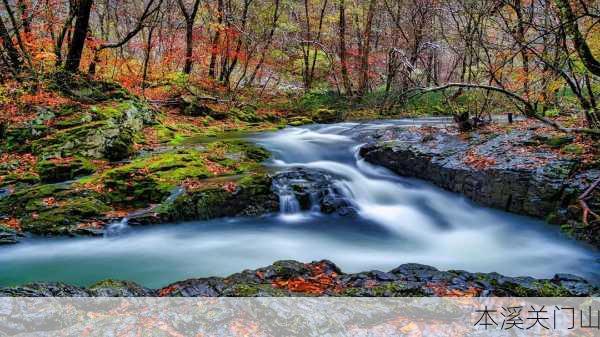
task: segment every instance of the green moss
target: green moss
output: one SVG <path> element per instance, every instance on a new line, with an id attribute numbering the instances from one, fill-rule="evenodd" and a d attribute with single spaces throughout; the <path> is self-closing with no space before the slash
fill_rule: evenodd
<path id="1" fill-rule="evenodd" d="M 232 286 L 224 291 L 224 295 L 230 297 L 251 297 L 264 296 L 275 297 L 288 296 L 287 292 L 280 289 L 276 288 L 269 284 L 242 283 Z"/>
<path id="2" fill-rule="evenodd" d="M 75 177 L 92 174 L 95 170 L 94 166 L 88 159 L 77 157 L 70 160 L 48 160 L 37 162 L 36 168 L 41 180 L 44 182 L 57 182 L 74 179 Z"/>
<path id="3" fill-rule="evenodd" d="M 549 137 L 544 140 L 544 143 L 554 148 L 558 148 L 562 147 L 562 146 L 570 143 L 574 140 L 572 136 L 556 136 L 554 137 Z"/>
<path id="4" fill-rule="evenodd" d="M 568 144 L 570 145 L 563 146 L 562 149 L 563 151 L 571 154 L 580 155 L 584 153 L 584 148 L 582 145 L 578 144 Z"/>
<path id="5" fill-rule="evenodd" d="M 96 121 L 72 128 L 61 130 L 43 139 L 32 142 L 31 149 L 33 153 L 43 158 L 62 157 L 69 157 L 78 154 L 86 154 L 95 157 L 102 157 L 104 143 L 107 136 L 112 136 L 118 133 L 118 128 L 114 125 L 112 125 L 105 121 Z"/>
<path id="6" fill-rule="evenodd" d="M 91 114 L 87 113 L 82 113 L 63 120 L 60 120 L 54 123 L 54 126 L 59 129 L 63 129 L 70 128 L 82 125 L 93 121 L 93 118 Z"/>
<path id="7" fill-rule="evenodd" d="M 569 291 L 563 287 L 550 282 L 551 281 L 538 281 L 533 283 L 538 293 L 537 296 L 542 297 L 566 297 L 570 296 Z"/>
<path id="8" fill-rule="evenodd" d="M 31 185 L 36 184 L 40 182 L 40 176 L 34 172 L 27 171 L 23 172 L 18 172 L 12 173 L 5 175 L 1 185 L 18 184 L 22 184 Z"/>
<path id="9" fill-rule="evenodd" d="M 40 234 L 47 235 L 47 234 L 58 235 L 73 234 L 77 231 L 78 225 L 103 216 L 103 213 L 110 211 L 112 209 L 98 199 L 89 197 L 74 197 L 66 200 L 54 206 L 46 206 L 45 210 L 43 205 L 38 204 L 35 212 L 22 218 L 21 227 L 26 231 L 36 234 Z"/>

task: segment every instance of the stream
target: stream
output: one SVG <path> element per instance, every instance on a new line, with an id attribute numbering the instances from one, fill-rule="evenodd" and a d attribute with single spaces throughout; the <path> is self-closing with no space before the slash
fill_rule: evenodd
<path id="1" fill-rule="evenodd" d="M 406 125 L 437 123 L 441 121 L 423 119 L 355 124 L 314 125 L 249 136 L 251 140 L 273 152 L 273 158 L 267 163 L 275 172 L 300 168 L 325 172 L 334 177 L 333 185 L 354 205 L 355 213 L 347 216 L 322 214 L 316 207 L 302 213 L 293 193 L 286 193 L 286 186 L 279 186 L 281 212 L 256 218 L 235 218 L 128 229 L 126 223 L 119 223 L 118 233 L 102 238 L 27 238 L 17 245 L 0 247 L 0 287 L 36 281 L 58 281 L 79 285 L 88 285 L 106 278 L 130 280 L 149 287 L 160 287 L 172 282 L 196 277 L 223 276 L 246 269 L 268 265 L 277 260 L 290 259 L 308 262 L 313 260 L 330 259 L 346 272 L 356 272 L 377 269 L 386 271 L 408 262 L 427 264 L 442 270 L 459 269 L 475 272 L 497 272 L 510 276 L 552 277 L 556 273 L 570 273 L 583 276 L 596 282 L 600 280 L 600 253 L 580 243 L 570 240 L 560 233 L 558 228 L 537 220 L 479 206 L 456 194 L 447 192 L 422 181 L 400 177 L 384 169 L 364 162 L 356 155 L 361 144 L 355 135 L 387 124 Z"/>

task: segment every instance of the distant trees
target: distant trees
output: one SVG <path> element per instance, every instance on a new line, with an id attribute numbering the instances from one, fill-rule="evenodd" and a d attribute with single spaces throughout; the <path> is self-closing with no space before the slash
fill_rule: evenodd
<path id="1" fill-rule="evenodd" d="M 600 2 L 588 0 L 410 0 L 404 1 L 382 0 L 146 0 L 54 0 L 50 1 L 2 0 L 0 4 L 0 64 L 11 73 L 44 71 L 59 66 L 72 73 L 85 68 L 90 76 L 108 77 L 132 86 L 145 88 L 155 81 L 181 73 L 193 80 L 208 81 L 222 86 L 232 94 L 245 87 L 260 86 L 300 87 L 305 91 L 328 88 L 355 98 L 365 97 L 374 92 L 383 92 L 383 106 L 402 104 L 417 90 L 443 87 L 448 105 L 464 98 L 476 86 L 481 110 L 487 110 L 494 96 L 503 94 L 488 87 L 494 87 L 521 97 L 531 107 L 530 111 L 541 117 L 557 109 L 580 113 L 588 128 L 600 128 L 599 98 L 600 74 Z M 516 106 L 525 112 L 523 103 Z"/>

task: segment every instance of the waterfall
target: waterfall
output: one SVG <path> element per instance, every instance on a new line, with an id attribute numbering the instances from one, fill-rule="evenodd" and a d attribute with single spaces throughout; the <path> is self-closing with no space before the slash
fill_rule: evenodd
<path id="1" fill-rule="evenodd" d="M 300 204 L 298 200 L 293 192 L 289 186 L 285 186 L 287 187 L 280 189 L 277 193 L 279 197 L 280 207 L 280 212 L 284 214 L 292 214 L 299 213 L 301 209 Z"/>
<path id="2" fill-rule="evenodd" d="M 125 217 L 124 218 L 117 222 L 112 223 L 106 226 L 106 228 L 104 234 L 105 237 L 111 237 L 120 235 L 128 231 L 129 227 L 130 228 L 128 224 L 129 218 Z"/>
<path id="3" fill-rule="evenodd" d="M 287 182 L 283 181 L 273 181 L 273 190 L 279 196 L 280 213 L 285 214 L 295 214 L 300 212 L 301 208 L 300 203 L 291 187 Z"/>

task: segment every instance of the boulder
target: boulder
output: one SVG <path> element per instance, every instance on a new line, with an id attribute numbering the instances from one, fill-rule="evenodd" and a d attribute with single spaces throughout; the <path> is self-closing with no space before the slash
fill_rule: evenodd
<path id="1" fill-rule="evenodd" d="M 75 157 L 73 158 L 54 158 L 38 162 L 36 166 L 36 169 L 42 182 L 47 183 L 51 183 L 64 181 L 74 179 L 74 178 L 91 174 L 95 171 L 94 167 L 89 160 L 82 158 Z"/>
<path id="2" fill-rule="evenodd" d="M 340 215 L 350 215 L 356 213 L 356 207 L 350 198 L 345 197 L 341 189 L 334 184 L 333 176 L 329 173 L 323 171 L 311 169 L 298 168 L 274 174 L 272 190 L 279 195 L 286 193 L 291 193 L 298 200 L 301 210 L 317 210 L 327 214 L 336 213 Z"/>
<path id="3" fill-rule="evenodd" d="M 413 177 L 425 180 L 445 189 L 462 194 L 482 205 L 520 214 L 536 217 L 563 224 L 573 221 L 580 223 L 581 215 L 568 211 L 595 177 L 600 176 L 598 170 L 576 173 L 579 167 L 577 159 L 537 146 L 529 146 L 539 141 L 534 132 L 529 130 L 522 131 L 518 130 L 498 135 L 486 135 L 475 132 L 467 139 L 444 129 L 429 129 L 413 130 L 398 128 L 379 130 L 377 135 L 372 136 L 369 143 L 361 148 L 360 155 L 371 163 L 383 166 L 403 176 Z M 572 233 L 578 238 L 586 240 L 598 245 L 598 235 L 569 224 Z"/>

